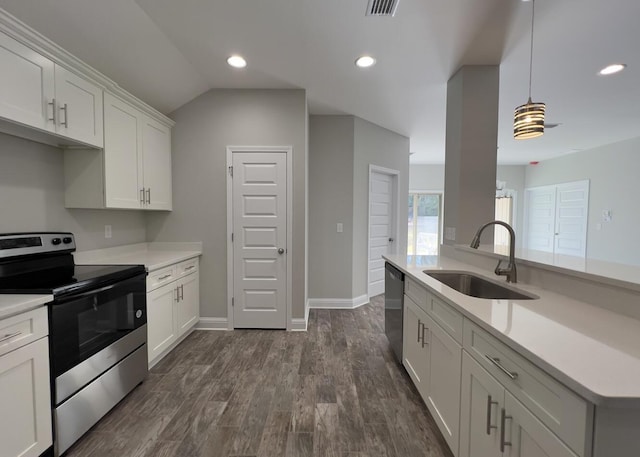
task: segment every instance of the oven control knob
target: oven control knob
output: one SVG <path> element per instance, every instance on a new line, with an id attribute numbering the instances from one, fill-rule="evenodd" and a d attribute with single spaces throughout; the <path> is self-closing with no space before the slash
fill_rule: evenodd
<path id="1" fill-rule="evenodd" d="M 139 319 L 141 318 L 143 313 L 142 314 L 142 310 L 137 310 L 135 314 L 136 318 Z"/>
<path id="2" fill-rule="evenodd" d="M 71 241 L 73 241 L 71 237 L 64 237 L 62 241 L 63 241 L 64 244 L 69 244 L 73 242 Z"/>
<path id="3" fill-rule="evenodd" d="M 51 241 L 52 244 L 56 246 L 61 244 L 62 240 L 59 238 L 53 238 Z"/>

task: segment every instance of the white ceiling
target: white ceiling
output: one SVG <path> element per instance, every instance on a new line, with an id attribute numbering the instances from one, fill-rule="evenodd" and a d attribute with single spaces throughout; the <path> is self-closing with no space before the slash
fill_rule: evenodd
<path id="1" fill-rule="evenodd" d="M 511 135 L 512 108 L 527 101 L 530 5 L 517 0 L 400 0 L 395 18 L 365 17 L 366 0 L 0 0 L 1 6 L 158 109 L 167 114 L 210 88 L 306 88 L 311 114 L 350 113 L 410 137 L 413 163 L 436 163 L 444 161 L 446 81 L 462 64 L 501 64 L 499 143 L 499 160 L 503 163 L 527 163 L 640 135 L 640 87 L 637 83 L 640 66 L 640 54 L 634 49 L 640 41 L 640 28 L 635 23 L 640 15 L 640 2 L 633 0 L 537 0 L 534 62 L 533 99 L 547 103 L 548 122 L 563 124 L 534 140 L 516 142 Z M 595 75 L 599 69 L 615 60 L 629 64 L 627 71 L 607 78 Z M 367 53 L 377 57 L 377 66 L 363 71 L 352 65 L 357 56 Z M 250 66 L 240 71 L 227 67 L 226 57 L 234 52 L 245 56 Z"/>

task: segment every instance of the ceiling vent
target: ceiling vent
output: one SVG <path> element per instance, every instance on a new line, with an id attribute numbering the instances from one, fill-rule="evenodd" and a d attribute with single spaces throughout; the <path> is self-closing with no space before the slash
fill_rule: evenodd
<path id="1" fill-rule="evenodd" d="M 366 15 L 369 16 L 394 16 L 397 8 L 398 0 L 369 0 Z"/>

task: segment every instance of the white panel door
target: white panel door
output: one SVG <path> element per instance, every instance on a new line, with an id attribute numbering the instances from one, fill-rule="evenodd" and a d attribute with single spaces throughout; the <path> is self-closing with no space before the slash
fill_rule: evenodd
<path id="1" fill-rule="evenodd" d="M 459 457 L 497 457 L 501 455 L 500 448 L 500 413 L 504 403 L 504 388 L 468 354 L 463 351 L 462 360 L 462 376 L 460 420 L 460 438 Z"/>
<path id="2" fill-rule="evenodd" d="M 57 107 L 57 132 L 62 135 L 82 142 L 102 148 L 104 144 L 103 129 L 103 96 L 102 89 L 56 64 L 55 69 L 55 80 Z"/>
<path id="3" fill-rule="evenodd" d="M 556 210 L 556 222 L 555 253 L 581 257 L 586 257 L 586 244 L 588 217 L 589 187 L 589 181 L 581 181 L 557 185 Z"/>
<path id="4" fill-rule="evenodd" d="M 105 92 L 104 97 L 105 105 L 104 109 L 105 137 L 104 159 L 105 175 L 105 203 L 107 208 L 141 208 L 143 199 L 142 191 L 143 185 L 141 151 L 142 146 L 141 131 L 142 114 L 133 107 Z"/>
<path id="5" fill-rule="evenodd" d="M 178 331 L 178 335 L 182 335 L 197 323 L 199 319 L 199 307 L 200 303 L 199 296 L 199 272 L 185 276 L 180 282 L 180 299 L 177 304 L 178 314 L 177 312 Z"/>
<path id="6" fill-rule="evenodd" d="M 148 352 L 148 361 L 151 362 L 164 352 L 177 338 L 177 311 L 176 307 L 178 292 L 176 283 L 171 283 L 150 292 L 147 296 L 147 312 Z"/>
<path id="7" fill-rule="evenodd" d="M 505 446 L 504 457 L 578 457 L 561 440 L 516 399 L 509 392 L 505 392 L 505 442 L 511 444 Z"/>
<path id="8" fill-rule="evenodd" d="M 22 124 L 51 132 L 55 132 L 55 124 L 53 120 L 53 100 L 55 96 L 55 76 L 54 63 L 36 52 L 5 34 L 0 32 L 0 117 Z"/>
<path id="9" fill-rule="evenodd" d="M 148 190 L 146 195 L 147 201 L 145 208 L 157 210 L 172 210 L 172 204 L 171 145 L 171 133 L 169 128 L 153 120 L 147 116 L 144 116 L 142 127 L 144 186 Z"/>
<path id="10" fill-rule="evenodd" d="M 556 187 L 554 186 L 526 189 L 526 221 L 524 245 L 526 249 L 548 252 L 554 252 L 556 205 Z"/>
<path id="11" fill-rule="evenodd" d="M 454 455 L 458 455 L 459 437 L 460 402 L 461 366 L 462 347 L 428 316 L 426 323 L 425 338 L 430 350 L 430 365 L 438 369 L 429 369 L 428 396 L 427 405 Z"/>
<path id="12" fill-rule="evenodd" d="M 286 288 L 287 236 L 287 168 L 286 153 L 255 153 L 233 152 L 233 214 L 234 254 L 233 258 L 234 296 L 234 327 L 239 328 L 286 328 Z"/>
<path id="13" fill-rule="evenodd" d="M 394 176 L 373 171 L 370 173 L 369 192 L 369 245 L 368 262 L 369 276 L 368 293 L 370 297 L 384 293 L 385 263 L 382 255 L 391 253 L 393 243 L 395 239 L 394 220 L 395 203 L 394 188 Z"/>
<path id="14" fill-rule="evenodd" d="M 0 416 L 0 455 L 8 457 L 39 457 L 52 443 L 51 408 L 50 398 L 49 369 L 48 338 L 43 338 L 0 357 L 0 403 L 2 412 Z"/>

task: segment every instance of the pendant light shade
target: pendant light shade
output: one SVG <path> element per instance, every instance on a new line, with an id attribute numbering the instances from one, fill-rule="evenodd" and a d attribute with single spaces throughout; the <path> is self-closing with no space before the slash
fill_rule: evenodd
<path id="1" fill-rule="evenodd" d="M 515 110 L 514 117 L 514 139 L 529 139 L 544 135 L 544 126 L 546 105 L 543 103 L 533 103 L 530 97 L 526 104 L 518 106 Z"/>
<path id="2" fill-rule="evenodd" d="M 532 80 L 534 29 L 535 7 L 535 0 L 532 0 L 532 7 L 531 34 L 530 51 L 529 86 L 529 97 L 527 103 L 519 106 L 515 109 L 514 118 L 514 139 L 529 139 L 544 135 L 545 119 L 545 113 L 546 107 L 545 103 L 532 102 L 531 93 L 531 84 Z"/>

